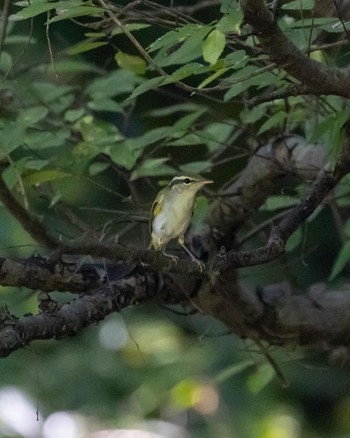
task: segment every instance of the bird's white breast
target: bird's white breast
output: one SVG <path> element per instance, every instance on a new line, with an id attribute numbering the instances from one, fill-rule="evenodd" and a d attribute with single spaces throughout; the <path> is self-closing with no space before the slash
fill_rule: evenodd
<path id="1" fill-rule="evenodd" d="M 191 214 L 194 202 L 193 196 L 187 196 L 184 194 L 179 202 L 166 202 L 161 211 L 154 219 L 152 223 L 152 236 L 158 241 L 159 245 L 164 245 L 171 240 L 185 233 L 191 218 Z"/>

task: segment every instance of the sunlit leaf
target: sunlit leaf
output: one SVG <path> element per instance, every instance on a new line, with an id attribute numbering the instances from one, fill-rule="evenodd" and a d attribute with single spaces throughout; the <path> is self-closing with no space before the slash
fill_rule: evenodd
<path id="1" fill-rule="evenodd" d="M 271 381 L 275 377 L 275 373 L 273 368 L 268 364 L 263 364 L 258 367 L 255 373 L 249 375 L 247 379 L 247 386 L 251 393 L 256 394 L 263 390 Z"/>
<path id="2" fill-rule="evenodd" d="M 250 360 L 244 360 L 234 364 L 233 365 L 226 368 L 220 372 L 217 376 L 215 380 L 218 384 L 222 384 L 223 383 L 228 379 L 244 371 L 249 367 L 250 367 L 255 364 L 254 363 L 252 359 L 248 359 Z"/>
<path id="3" fill-rule="evenodd" d="M 115 59 L 119 67 L 123 69 L 130 70 L 136 73 L 137 74 L 144 75 L 146 71 L 147 65 L 146 61 L 142 58 L 141 57 L 128 54 L 121 51 L 120 51 L 115 54 Z"/>
<path id="4" fill-rule="evenodd" d="M 233 32 L 240 35 L 241 31 L 240 32 L 240 27 L 242 23 L 244 17 L 241 9 L 239 7 L 230 11 L 228 14 L 221 18 L 222 19 L 218 22 L 217 27 L 221 32 L 226 33 Z"/>
<path id="5" fill-rule="evenodd" d="M 217 29 L 213 29 L 209 34 L 202 42 L 202 52 L 204 60 L 210 64 L 215 64 L 219 58 L 223 51 L 225 46 L 225 34 Z"/>
<path id="6" fill-rule="evenodd" d="M 68 176 L 67 172 L 66 172 L 59 170 L 53 169 L 51 170 L 45 170 L 34 172 L 27 176 L 23 178 L 25 184 L 36 186 L 47 182 L 51 182 Z"/>
<path id="7" fill-rule="evenodd" d="M 67 50 L 68 55 L 74 55 L 90 51 L 102 46 L 107 45 L 107 42 L 94 42 L 84 41 L 82 42 L 77 44 Z"/>

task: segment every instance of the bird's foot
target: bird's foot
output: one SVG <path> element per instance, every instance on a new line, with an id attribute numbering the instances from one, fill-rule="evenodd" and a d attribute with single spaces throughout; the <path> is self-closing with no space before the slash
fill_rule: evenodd
<path id="1" fill-rule="evenodd" d="M 193 256 L 192 255 L 191 260 L 196 263 L 201 273 L 205 270 L 205 263 L 199 260 Z"/>
<path id="2" fill-rule="evenodd" d="M 163 255 L 171 259 L 173 263 L 177 264 L 179 260 L 179 257 L 174 255 L 168 254 L 167 253 L 163 251 Z M 170 270 L 171 266 L 171 264 L 169 267 Z"/>

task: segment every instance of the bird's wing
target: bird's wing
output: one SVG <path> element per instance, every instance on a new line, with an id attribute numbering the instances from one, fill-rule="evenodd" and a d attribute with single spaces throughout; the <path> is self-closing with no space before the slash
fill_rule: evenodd
<path id="1" fill-rule="evenodd" d="M 164 200 L 164 195 L 161 190 L 156 197 L 152 205 L 150 220 L 149 221 L 149 225 L 150 233 L 152 233 L 152 224 L 155 217 L 159 214 L 162 209 Z"/>

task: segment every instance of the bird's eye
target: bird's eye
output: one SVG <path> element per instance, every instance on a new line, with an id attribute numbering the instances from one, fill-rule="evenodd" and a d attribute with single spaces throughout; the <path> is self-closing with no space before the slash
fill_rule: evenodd
<path id="1" fill-rule="evenodd" d="M 190 184 L 191 181 L 190 178 L 186 178 L 183 180 L 184 184 L 188 184 L 186 185 Z"/>

